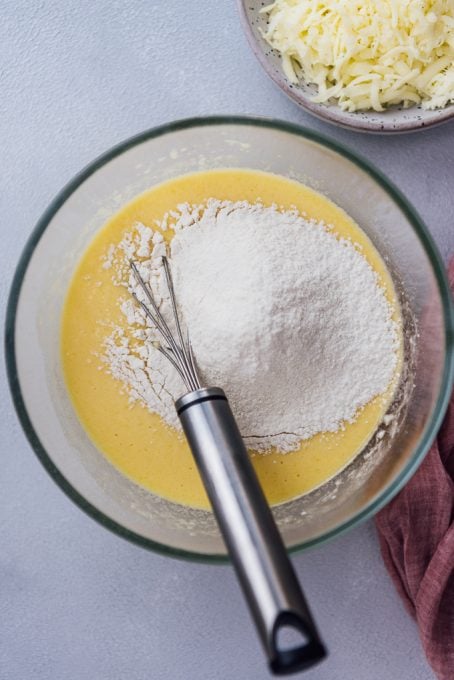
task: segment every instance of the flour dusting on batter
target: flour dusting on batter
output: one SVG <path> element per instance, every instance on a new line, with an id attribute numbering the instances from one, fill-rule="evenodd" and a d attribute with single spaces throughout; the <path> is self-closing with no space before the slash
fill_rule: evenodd
<path id="1" fill-rule="evenodd" d="M 274 206 L 210 199 L 203 205 L 181 204 L 153 228 L 137 223 L 119 244 L 109 247 L 103 266 L 112 270 L 113 281 L 144 297 L 129 269 L 128 259 L 136 260 L 141 275 L 149 284 L 166 319 L 172 318 L 162 265 L 162 255 L 168 255 L 183 322 L 190 332 L 191 343 L 205 384 L 220 386 L 226 391 L 242 433 L 251 449 L 266 451 L 273 447 L 282 452 L 296 449 L 301 441 L 321 432 L 335 432 L 356 418 L 359 411 L 373 398 L 384 393 L 395 376 L 399 344 L 398 326 L 393 317 L 395 310 L 388 301 L 377 275 L 354 243 L 338 237 L 328 225 L 304 217 L 295 210 L 281 210 Z M 123 382 L 132 400 L 142 402 L 151 412 L 158 413 L 171 427 L 179 428 L 173 400 L 186 390 L 179 377 L 152 343 L 159 338 L 146 316 L 127 293 L 120 305 L 126 323 L 106 338 L 104 361 L 110 374 Z M 169 230 L 174 234 L 170 244 L 165 242 L 161 232 Z"/>

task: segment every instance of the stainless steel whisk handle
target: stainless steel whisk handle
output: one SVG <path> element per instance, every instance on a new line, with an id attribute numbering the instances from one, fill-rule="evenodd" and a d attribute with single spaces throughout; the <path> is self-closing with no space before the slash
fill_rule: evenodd
<path id="1" fill-rule="evenodd" d="M 200 473 L 218 523 L 268 657 L 271 670 L 276 674 L 286 674 L 306 669 L 323 659 L 326 653 L 307 604 L 247 452 L 225 394 L 220 388 L 208 387 L 189 392 L 175 403 L 182 426 Z M 281 648 L 278 640 L 279 632 L 288 626 L 301 634 L 302 643 L 291 649 Z"/>

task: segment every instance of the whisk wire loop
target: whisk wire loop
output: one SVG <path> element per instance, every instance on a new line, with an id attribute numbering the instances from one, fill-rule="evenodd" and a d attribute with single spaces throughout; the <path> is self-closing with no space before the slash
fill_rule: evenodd
<path id="1" fill-rule="evenodd" d="M 130 291 L 133 297 L 166 343 L 166 347 L 162 346 L 160 342 L 154 343 L 155 348 L 162 353 L 177 371 L 188 390 L 192 391 L 201 388 L 201 382 L 197 371 L 188 333 L 186 343 L 184 342 L 176 301 L 171 271 L 167 258 L 163 256 L 162 261 L 166 283 L 170 297 L 175 326 L 178 337 L 178 342 L 170 329 L 155 300 L 150 286 L 142 277 L 136 264 L 133 260 L 129 260 L 129 264 L 134 277 L 142 290 L 152 310 L 144 301 L 140 300 L 135 291 Z"/>

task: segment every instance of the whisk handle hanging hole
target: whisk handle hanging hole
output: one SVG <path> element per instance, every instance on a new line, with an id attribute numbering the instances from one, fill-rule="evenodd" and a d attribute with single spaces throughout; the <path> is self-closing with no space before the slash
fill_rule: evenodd
<path id="1" fill-rule="evenodd" d="M 185 395 L 176 402 L 177 411 L 185 434 L 197 465 L 234 567 L 253 616 L 273 674 L 288 674 L 306 669 L 323 659 L 326 653 L 309 609 L 249 457 L 226 396 L 220 388 L 210 387 L 196 390 Z M 290 628 L 297 636 L 297 643 L 284 649 L 281 638 L 283 631 Z"/>

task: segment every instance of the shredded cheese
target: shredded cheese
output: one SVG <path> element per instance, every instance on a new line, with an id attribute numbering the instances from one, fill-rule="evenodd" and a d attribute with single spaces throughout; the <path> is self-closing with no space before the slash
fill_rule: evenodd
<path id="1" fill-rule="evenodd" d="M 270 16 L 268 26 L 263 35 L 270 45 L 281 53 L 284 73 L 293 85 L 301 78 L 318 87 L 318 93 L 313 98 L 315 102 L 324 103 L 333 98 L 344 111 L 371 110 L 382 111 L 389 105 L 400 104 L 406 107 L 420 103 L 424 109 L 440 108 L 454 102 L 454 0 L 276 0 L 273 4 L 262 9 Z"/>

